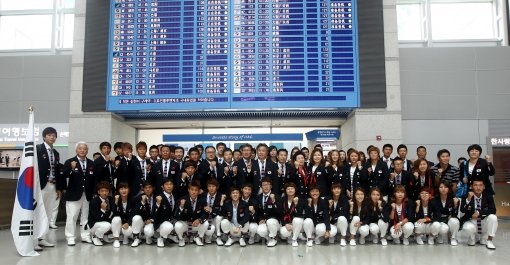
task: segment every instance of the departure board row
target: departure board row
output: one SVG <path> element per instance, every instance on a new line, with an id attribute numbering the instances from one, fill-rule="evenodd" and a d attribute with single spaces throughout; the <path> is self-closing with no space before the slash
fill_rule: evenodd
<path id="1" fill-rule="evenodd" d="M 108 111 L 166 110 L 329 108 L 354 108 L 359 106 L 359 80 L 357 47 L 356 0 L 111 0 L 109 53 L 108 58 Z"/>

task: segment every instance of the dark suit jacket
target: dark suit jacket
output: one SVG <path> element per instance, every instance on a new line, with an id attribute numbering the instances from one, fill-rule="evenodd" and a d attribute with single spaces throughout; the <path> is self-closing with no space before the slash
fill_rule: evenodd
<path id="1" fill-rule="evenodd" d="M 242 226 L 243 226 L 250 221 L 250 214 L 248 209 L 248 205 L 245 201 L 240 200 L 237 207 L 237 223 Z M 222 216 L 226 219 L 232 222 L 233 218 L 233 203 L 230 201 L 224 204 L 222 208 Z"/>
<path id="2" fill-rule="evenodd" d="M 344 216 L 348 221 L 349 219 L 349 208 L 350 208 L 349 204 L 349 200 L 346 195 L 342 194 L 341 194 L 336 206 L 336 208 L 334 204 L 333 205 L 329 210 L 330 220 L 331 218 L 331 223 L 336 224 L 338 220 L 341 216 Z M 328 207 L 329 205 L 329 200 L 333 200 L 331 196 L 325 198 L 325 199 L 328 203 Z"/>
<path id="3" fill-rule="evenodd" d="M 281 220 L 282 212 L 281 201 L 281 197 L 276 194 L 274 194 L 275 196 L 274 201 L 269 197 L 267 200 L 265 205 L 264 206 L 263 199 L 263 193 L 257 196 L 258 209 L 258 213 L 259 221 L 268 219 L 273 218 L 279 221 Z"/>
<path id="4" fill-rule="evenodd" d="M 404 170 L 400 173 L 401 177 L 400 185 L 404 186 L 406 189 L 406 193 L 407 197 L 412 197 L 414 192 L 411 183 L 413 176 L 410 172 Z M 387 192 L 385 193 L 390 197 L 392 197 L 394 193 L 394 190 L 397 185 L 397 180 L 396 178 L 392 181 L 388 180 Z"/>
<path id="5" fill-rule="evenodd" d="M 491 214 L 496 214 L 496 208 L 494 198 L 491 193 L 484 192 L 482 194 L 481 205 L 481 209 L 479 212 L 480 217 L 482 220 Z M 466 197 L 461 200 L 460 211 L 465 215 L 460 219 L 461 223 L 465 222 L 472 219 L 472 215 L 474 214 L 476 210 L 475 198 L 474 195 L 468 203 Z"/>
<path id="6" fill-rule="evenodd" d="M 212 208 L 213 208 L 211 213 L 207 213 L 204 209 L 203 214 L 203 219 L 206 220 L 210 217 L 210 218 L 214 218 L 217 216 L 221 216 L 222 213 L 221 204 L 220 205 L 222 193 L 218 192 L 214 195 L 214 200 Z M 208 199 L 208 192 L 204 192 L 202 195 L 199 200 L 201 201 L 200 204 L 202 204 L 206 206 L 209 204 Z"/>
<path id="7" fill-rule="evenodd" d="M 48 181 L 48 178 L 51 173 L 51 170 L 49 156 L 44 143 L 43 143 L 36 146 L 39 175 L 41 190 L 44 189 Z M 54 170 L 56 185 L 57 187 L 62 186 L 62 182 L 66 180 L 63 176 L 63 167 L 60 161 L 60 156 L 57 150 L 53 149 L 54 159 Z"/>
<path id="8" fill-rule="evenodd" d="M 139 195 L 134 197 L 132 203 L 133 201 L 133 209 L 131 218 L 132 220 L 132 217 L 137 215 L 141 216 L 144 221 L 151 220 L 149 219 L 155 220 L 155 215 L 157 206 L 156 203 L 156 196 L 153 194 L 151 198 L 152 200 L 152 208 L 148 200 L 145 204 L 142 201 L 142 196 L 144 195 L 143 193 Z"/>
<path id="9" fill-rule="evenodd" d="M 387 165 L 383 162 L 379 160 L 378 161 L 374 169 L 371 173 L 368 169 L 372 169 L 370 160 L 363 167 L 367 169 L 368 179 L 368 183 L 370 188 L 378 187 L 384 193 L 381 195 L 386 195 L 385 192 L 386 192 L 389 180 L 389 173 Z"/>
<path id="10" fill-rule="evenodd" d="M 367 186 L 368 177 L 368 173 L 364 167 L 360 171 L 357 166 L 355 170 L 353 175 L 352 188 L 351 185 L 351 180 L 350 171 L 351 165 L 346 165 L 348 166 L 344 167 L 344 171 L 341 176 L 342 180 L 342 186 L 344 191 L 348 190 L 352 192 L 357 188 L 360 187 L 365 188 L 363 189 L 368 190 Z"/>
<path id="11" fill-rule="evenodd" d="M 326 231 L 330 231 L 331 229 L 329 214 L 329 203 L 324 200 L 319 198 L 319 200 L 317 204 L 317 209 L 315 212 L 314 206 L 308 206 L 308 204 L 307 204 L 305 209 L 306 215 L 307 218 L 311 218 L 313 221 L 315 226 L 316 225 L 322 223 L 326 224 Z"/>
<path id="12" fill-rule="evenodd" d="M 237 186 L 241 188 L 244 184 L 249 183 L 253 184 L 254 174 L 254 167 L 256 163 L 255 160 L 250 160 L 252 165 L 252 167 L 250 171 L 247 170 L 247 166 L 243 158 L 240 158 L 235 164 L 237 167 L 237 177 L 236 175 L 237 181 Z M 258 188 L 253 187 L 252 190 L 252 194 L 257 194 L 258 192 Z"/>
<path id="13" fill-rule="evenodd" d="M 129 198 L 127 201 L 126 207 L 123 206 L 121 197 L 119 199 L 118 204 L 114 206 L 114 217 L 118 216 L 121 217 L 122 223 L 123 224 L 128 223 L 130 226 L 132 222 L 133 203 Z"/>
<path id="14" fill-rule="evenodd" d="M 278 168 L 277 164 L 273 162 L 268 158 L 266 158 L 264 167 L 265 171 L 265 177 L 270 178 L 272 182 L 272 193 L 279 194 L 280 189 L 278 181 Z M 253 179 L 253 193 L 258 194 L 261 189 L 261 169 L 259 165 L 259 161 L 255 159 L 252 163 Z"/>
<path id="15" fill-rule="evenodd" d="M 374 208 L 371 201 L 369 201 L 368 209 L 369 223 L 373 223 L 377 224 L 379 219 L 381 219 L 385 222 L 389 222 L 389 216 L 391 211 L 391 207 L 389 203 L 382 201 L 382 210 L 381 210 L 377 207 L 378 208 Z"/>
<path id="16" fill-rule="evenodd" d="M 305 216 L 305 209 L 306 203 L 304 199 L 300 199 L 299 197 L 295 197 L 298 199 L 298 203 L 296 205 L 293 200 L 289 208 L 288 199 L 288 198 L 285 194 L 281 201 L 282 205 L 282 219 L 281 221 L 282 225 L 291 224 L 292 224 L 293 219 L 297 217 L 302 218 L 306 217 Z"/>
<path id="17" fill-rule="evenodd" d="M 175 220 L 175 214 L 176 208 L 178 208 L 179 201 L 177 197 L 175 197 L 172 193 L 173 199 L 173 205 L 170 205 L 170 202 L 167 196 L 163 193 L 159 194 L 162 198 L 161 204 L 158 207 L 156 204 L 156 207 L 154 215 L 155 219 L 154 220 L 154 226 L 155 230 L 157 230 L 163 222 L 167 221 L 172 222 Z"/>
<path id="18" fill-rule="evenodd" d="M 194 211 L 191 203 L 191 199 L 189 195 L 186 195 L 186 196 L 180 199 L 175 214 L 175 218 L 182 221 L 188 222 L 192 222 L 196 220 L 200 220 L 201 224 L 202 223 L 207 220 L 203 218 L 204 214 L 203 215 L 205 205 L 203 204 L 204 200 L 201 200 L 200 197 L 197 197 L 196 206 Z M 184 199 L 185 201 L 185 205 L 183 209 L 180 209 L 180 200 L 181 200 Z"/>
<path id="19" fill-rule="evenodd" d="M 280 175 L 277 170 L 278 180 L 277 179 L 279 190 L 280 191 L 274 193 L 279 194 L 285 194 L 285 188 L 284 188 L 286 183 L 291 182 L 292 178 L 292 167 L 293 167 L 289 162 L 285 163 L 285 166 L 283 174 Z M 276 163 L 277 168 L 279 171 L 280 164 Z"/>
<path id="20" fill-rule="evenodd" d="M 415 220 L 415 206 L 414 201 L 408 199 L 404 199 L 403 205 L 402 214 L 399 216 L 395 208 L 393 216 L 389 216 L 393 218 L 393 223 L 394 225 L 406 218 L 408 219 L 408 222 L 414 222 Z"/>
<path id="21" fill-rule="evenodd" d="M 249 211 L 249 207 L 252 206 L 254 207 L 255 211 L 256 212 L 252 213 L 248 211 L 249 215 L 249 222 L 253 222 L 257 223 L 258 221 L 258 202 L 256 197 L 255 196 L 251 196 L 246 203 L 247 203 L 247 208 Z M 241 198 L 240 200 L 241 200 L 245 201 Z"/>
<path id="22" fill-rule="evenodd" d="M 154 193 L 159 194 L 162 190 L 161 183 L 156 183 L 152 178 L 151 174 L 147 170 L 148 165 L 152 166 L 150 159 L 145 159 L 145 165 L 146 177 L 144 176 L 140 162 L 141 163 L 137 156 L 133 156 L 130 164 L 129 169 L 131 173 L 131 177 L 128 181 L 130 188 L 130 192 L 134 195 L 138 194 L 139 192 L 143 190 L 143 182 L 147 181 L 151 182 L 154 187 Z"/>
<path id="23" fill-rule="evenodd" d="M 118 185 L 123 182 L 129 184 L 130 179 L 134 178 L 133 177 L 133 173 L 131 165 L 133 162 L 132 160 L 128 161 L 124 156 L 116 158 L 116 160 L 120 161 L 120 163 L 118 167 L 114 169 L 114 176 L 116 180 L 117 178 L 117 187 L 118 189 Z M 130 196 L 135 196 L 137 192 L 133 191 L 130 191 Z"/>
<path id="24" fill-rule="evenodd" d="M 112 197 L 107 197 L 108 204 L 108 208 L 107 208 L 104 213 L 101 209 L 101 205 L 102 201 L 100 197 L 98 196 L 96 197 L 95 197 L 90 201 L 89 208 L 88 224 L 90 228 L 92 228 L 96 222 L 103 222 L 103 221 L 111 223 L 112 218 L 114 214 L 113 209 L 114 211 L 115 205 Z"/>
<path id="25" fill-rule="evenodd" d="M 485 186 L 485 192 L 490 193 L 488 194 L 494 195 L 495 193 L 491 182 L 489 176 L 495 175 L 495 170 L 492 164 L 487 163 L 486 159 L 479 158 L 473 169 L 472 174 L 469 174 L 469 162 L 467 161 L 461 165 L 460 174 L 461 178 L 467 177 L 469 182 L 470 187 L 474 179 L 483 179 Z"/>
<path id="26" fill-rule="evenodd" d="M 320 196 L 323 197 L 329 196 L 331 184 L 329 173 L 326 167 L 323 164 L 319 165 L 313 172 L 313 166 L 311 163 L 308 167 L 308 171 L 310 172 L 316 183 L 319 187 L 320 192 Z"/>
<path id="27" fill-rule="evenodd" d="M 224 165 L 219 163 L 215 160 L 216 161 L 216 165 L 215 170 L 212 170 L 210 166 L 210 162 L 207 160 L 205 160 L 199 165 L 198 170 L 198 176 L 200 180 L 202 190 L 206 191 L 207 189 L 207 181 L 214 178 L 215 179 L 219 182 L 220 186 L 219 185 L 219 190 L 221 190 L 225 192 L 225 188 L 228 187 L 228 180 L 225 175 L 224 170 Z"/>
<path id="28" fill-rule="evenodd" d="M 65 162 L 64 167 L 64 176 L 68 179 L 68 183 L 62 182 L 57 189 L 62 190 L 66 190 L 65 197 L 66 201 L 79 201 L 84 191 L 88 202 L 90 201 L 96 193 L 96 189 L 95 187 L 97 182 L 95 178 L 94 168 L 94 164 L 92 160 L 87 159 L 86 170 L 83 174 L 82 165 L 77 157 L 72 157 Z M 74 161 L 77 164 L 75 169 L 73 170 L 70 163 Z"/>
<path id="29" fill-rule="evenodd" d="M 113 187 L 114 181 L 114 175 L 115 171 L 114 166 L 109 162 L 111 161 L 106 161 L 104 157 L 101 154 L 94 162 L 96 178 L 97 182 L 106 181 L 111 184 L 110 185 L 112 189 L 114 189 L 114 185 Z"/>
<path id="30" fill-rule="evenodd" d="M 433 217 L 433 221 L 441 222 L 446 223 L 448 222 L 449 218 L 457 218 L 458 212 L 458 207 L 459 206 L 455 207 L 453 197 L 449 197 L 446 201 L 445 206 L 444 207 L 442 203 L 440 197 L 435 197 L 431 202 L 434 206 L 433 205 L 434 212 Z M 459 204 L 461 203 L 459 199 Z"/>

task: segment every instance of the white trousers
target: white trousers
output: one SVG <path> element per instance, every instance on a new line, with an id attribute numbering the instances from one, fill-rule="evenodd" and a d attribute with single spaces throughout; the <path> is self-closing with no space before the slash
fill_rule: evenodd
<path id="1" fill-rule="evenodd" d="M 431 233 L 431 231 L 432 223 L 420 223 L 416 222 L 414 223 L 415 231 L 414 229 L 415 234 L 423 234 L 427 235 Z"/>
<path id="2" fill-rule="evenodd" d="M 365 238 L 370 232 L 369 224 L 368 226 L 367 224 L 356 227 L 355 224 L 359 222 L 360 222 L 360 220 L 359 216 L 354 216 L 349 226 L 349 231 L 351 236 L 355 236 L 358 232 L 360 236 L 360 238 Z"/>
<path id="3" fill-rule="evenodd" d="M 282 239 L 286 239 L 292 236 L 292 240 L 297 240 L 299 235 L 303 230 L 304 220 L 303 218 L 295 217 L 292 221 L 292 230 L 290 231 L 287 230 L 286 226 L 282 226 L 280 229 L 280 236 Z"/>
<path id="4" fill-rule="evenodd" d="M 157 231 L 161 237 L 166 239 L 171 233 L 174 229 L 174 228 L 173 224 L 168 221 L 163 221 L 165 222 L 161 223 Z"/>
<path id="5" fill-rule="evenodd" d="M 132 222 L 133 234 L 135 235 L 140 234 L 143 228 L 143 234 L 144 234 L 146 238 L 150 238 L 155 235 L 154 234 L 155 232 L 153 223 L 147 224 L 146 225 L 143 219 L 140 215 L 136 215 L 132 217 Z"/>
<path id="6" fill-rule="evenodd" d="M 112 219 L 111 227 L 112 225 L 112 233 L 114 238 L 118 238 L 120 235 L 121 230 L 124 237 L 129 237 L 133 234 L 133 230 L 131 226 L 128 227 L 128 229 L 123 229 L 122 226 L 123 225 L 122 222 L 121 218 L 118 216 L 117 216 Z"/>
<path id="7" fill-rule="evenodd" d="M 451 238 L 456 238 L 457 234 L 459 230 L 460 224 L 459 220 L 456 218 L 451 218 L 448 220 L 448 224 L 441 222 L 436 222 L 432 223 L 431 229 L 431 233 L 434 237 L 439 235 L 443 236 L 447 236 L 449 231 L 451 234 Z"/>
<path id="8" fill-rule="evenodd" d="M 347 219 L 343 216 L 340 216 L 337 221 L 335 225 L 338 231 L 343 236 L 341 237 L 345 237 L 347 235 L 348 223 Z"/>
<path id="9" fill-rule="evenodd" d="M 393 225 L 390 229 L 390 232 L 391 236 L 395 239 L 400 238 L 402 235 L 403 233 L 404 238 L 408 238 L 412 235 L 414 230 L 414 226 L 413 223 L 409 222 L 408 222 L 402 226 L 400 231 L 396 231 L 394 226 Z"/>
<path id="10" fill-rule="evenodd" d="M 112 227 L 110 223 L 105 221 L 101 221 L 103 222 L 96 222 L 92 228 L 90 228 L 90 234 L 98 238 L 102 239 L 107 232 L 111 230 Z"/>
<path id="11" fill-rule="evenodd" d="M 481 239 L 487 239 L 488 235 L 489 236 L 494 238 L 497 231 L 498 225 L 498 220 L 496 215 L 492 214 L 485 218 L 481 221 L 482 231 Z M 475 220 L 471 219 L 463 224 L 463 230 L 467 234 L 469 239 L 474 240 L 477 233 L 477 220 Z"/>
<path id="12" fill-rule="evenodd" d="M 268 239 L 269 238 L 273 238 L 277 236 L 278 231 L 280 228 L 280 224 L 277 219 L 271 218 L 270 218 L 263 224 L 259 224 L 257 229 L 257 233 L 260 237 Z"/>
<path id="13" fill-rule="evenodd" d="M 370 234 L 377 237 L 380 233 L 380 237 L 383 238 L 385 237 L 388 229 L 389 224 L 381 219 L 379 219 L 377 224 L 375 223 L 371 223 L 369 226 Z"/>
<path id="14" fill-rule="evenodd" d="M 226 234 L 228 234 L 233 237 L 240 237 L 244 234 L 246 234 L 249 232 L 250 224 L 251 223 L 247 223 L 243 226 L 240 229 L 237 233 L 234 231 L 235 227 L 235 225 L 227 219 L 223 219 L 220 224 L 222 232 Z"/>
<path id="15" fill-rule="evenodd" d="M 87 225 L 88 221 L 89 209 L 89 201 L 87 201 L 85 193 L 83 193 L 81 198 L 77 201 L 66 201 L 66 216 L 65 235 L 67 239 L 75 239 L 75 234 L 76 224 L 78 217 L 81 211 L 80 225 L 81 229 L 81 239 L 86 240 L 90 238 L 90 234 Z"/>
<path id="16" fill-rule="evenodd" d="M 310 239 L 314 237 L 317 239 L 323 238 L 325 233 L 326 233 L 326 226 L 324 223 L 320 223 L 316 225 L 314 225 L 313 221 L 309 218 L 308 218 L 304 220 L 303 229 L 306 235 L 307 239 Z M 336 226 L 332 225 L 331 228 L 330 233 L 330 237 L 335 237 L 338 231 Z"/>
<path id="17" fill-rule="evenodd" d="M 203 238 L 205 234 L 206 236 L 206 232 L 208 232 L 208 236 L 212 236 L 214 229 L 208 230 L 209 223 L 206 220 L 205 222 L 196 227 L 192 227 L 191 231 L 193 232 L 197 232 L 198 236 L 201 238 Z M 174 228 L 177 235 L 179 239 L 183 239 L 184 233 L 188 232 L 188 223 L 183 221 L 179 221 L 175 223 Z"/>
<path id="18" fill-rule="evenodd" d="M 54 225 L 56 221 L 58 214 L 58 209 L 60 201 L 60 198 L 57 198 L 56 193 L 56 189 L 55 184 L 48 182 L 45 187 L 42 191 L 43 201 L 45 209 L 45 210 L 49 223 L 50 224 Z"/>

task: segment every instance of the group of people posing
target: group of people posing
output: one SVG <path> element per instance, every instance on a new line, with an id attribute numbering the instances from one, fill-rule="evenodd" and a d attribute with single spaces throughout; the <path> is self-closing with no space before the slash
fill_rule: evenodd
<path id="1" fill-rule="evenodd" d="M 426 147 L 420 146 L 417 150 L 417 160 L 407 160 L 407 148 L 404 144 L 397 147 L 398 156 L 392 157 L 393 145 L 383 145 L 382 156 L 379 147 L 368 146 L 366 159 L 363 152 L 351 149 L 346 152 L 333 150 L 325 154 L 319 144 L 311 152 L 306 148 L 291 150 L 290 158 L 287 150 L 260 144 L 254 147 L 248 144 L 242 145 L 239 150 L 231 150 L 223 143 L 205 147 L 199 146 L 190 148 L 185 155 L 184 147 L 163 145 L 147 147 L 145 142 L 138 142 L 134 148 L 130 143 L 118 143 L 114 145 L 115 157 L 110 156 L 112 145 L 107 142 L 101 143 L 93 161 L 87 157 L 89 148 L 85 142 L 76 143 L 76 155 L 61 164 L 58 153 L 53 147 L 57 134 L 55 129 L 49 127 L 42 131 L 44 142 L 37 147 L 40 182 L 48 217 L 53 216 L 60 198 L 65 198 L 66 216 L 65 235 L 69 246 L 74 246 L 76 223 L 80 213 L 81 241 L 99 246 L 112 241 L 115 248 L 129 244 L 135 248 L 143 242 L 161 247 L 172 241 L 183 247 L 189 242 L 200 246 L 214 242 L 218 245 L 230 246 L 237 241 L 242 247 L 262 241 L 269 247 L 276 246 L 279 239 L 297 247 L 302 240 L 309 247 L 324 243 L 356 246 L 370 241 L 377 244 L 387 245 L 390 239 L 396 244 L 408 245 L 411 235 L 418 245 L 449 243 L 456 247 L 460 231 L 466 234 L 470 247 L 478 243 L 495 250 L 493 241 L 498 226 L 493 188 L 489 176 L 495 175 L 490 156 L 481 159 L 482 148 L 477 144 L 467 147 L 468 158 L 458 159 L 458 167 L 450 164 L 450 152 L 444 148 L 437 153 L 437 165 L 426 159 Z M 43 236 L 37 243 L 38 247 L 54 246 Z"/>

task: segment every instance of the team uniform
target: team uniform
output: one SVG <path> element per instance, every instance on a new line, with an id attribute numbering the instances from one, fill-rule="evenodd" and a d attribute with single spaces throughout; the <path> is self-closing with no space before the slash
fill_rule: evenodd
<path id="1" fill-rule="evenodd" d="M 306 218 L 303 225 L 303 228 L 308 239 L 307 245 L 310 246 L 311 244 L 311 238 L 315 238 L 315 244 L 319 245 L 325 238 L 325 234 L 328 230 L 330 234 L 330 238 L 334 238 L 337 234 L 337 230 L 336 226 L 331 226 L 330 222 L 328 202 L 323 199 L 319 198 L 316 204 L 308 205 L 305 209 L 306 214 Z"/>
<path id="2" fill-rule="evenodd" d="M 125 245 L 129 243 L 129 237 L 131 237 L 133 233 L 132 223 L 133 209 L 133 204 L 129 199 L 124 202 L 119 198 L 115 204 L 113 210 L 113 217 L 111 222 L 112 228 L 111 227 L 112 233 L 114 238 L 119 238 L 122 231 L 123 239 L 123 244 Z M 126 229 L 122 228 L 123 224 L 128 224 L 128 227 Z"/>
<path id="3" fill-rule="evenodd" d="M 89 207 L 88 224 L 90 228 L 90 233 L 93 238 L 93 243 L 96 245 L 102 245 L 100 240 L 104 238 L 107 232 L 111 231 L 112 226 L 111 224 L 114 213 L 113 211 L 115 207 L 114 201 L 110 196 L 105 199 L 98 196 L 91 199 Z M 107 205 L 106 209 L 102 209 L 101 206 L 102 203 L 106 203 Z"/>

